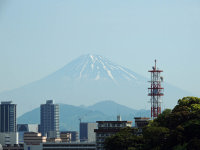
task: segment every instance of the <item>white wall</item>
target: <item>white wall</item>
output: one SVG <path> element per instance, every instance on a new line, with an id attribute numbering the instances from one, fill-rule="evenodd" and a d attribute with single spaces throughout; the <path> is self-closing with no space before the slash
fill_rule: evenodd
<path id="1" fill-rule="evenodd" d="M 10 145 L 18 144 L 18 132 L 0 132 L 0 143 L 3 147 L 4 146 L 7 144 L 12 144 Z"/>
<path id="2" fill-rule="evenodd" d="M 3 148 L 1 144 L 0 145 L 0 150 L 3 150 Z"/>

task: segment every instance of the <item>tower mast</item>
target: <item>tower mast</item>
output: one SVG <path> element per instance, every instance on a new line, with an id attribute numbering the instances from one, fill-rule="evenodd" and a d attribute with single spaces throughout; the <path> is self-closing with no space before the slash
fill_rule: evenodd
<path id="1" fill-rule="evenodd" d="M 152 70 L 147 71 L 151 73 L 151 81 L 149 81 L 151 85 L 150 89 L 149 87 L 148 90 L 148 96 L 152 97 L 150 98 L 151 108 L 151 118 L 153 119 L 157 118 L 160 113 L 161 115 L 161 97 L 164 96 L 163 92 L 164 88 L 161 85 L 162 81 L 163 83 L 163 78 L 164 77 L 160 76 L 161 72 L 163 72 L 163 71 L 158 69 L 156 65 L 156 59 L 155 62 L 155 66 L 152 67 Z"/>

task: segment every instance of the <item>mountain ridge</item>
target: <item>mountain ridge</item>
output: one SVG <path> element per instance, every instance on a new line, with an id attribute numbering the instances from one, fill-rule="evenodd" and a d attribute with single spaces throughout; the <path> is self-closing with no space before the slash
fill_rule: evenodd
<path id="1" fill-rule="evenodd" d="M 104 99 L 111 99 L 118 103 L 131 107 L 135 109 L 149 108 L 151 106 L 146 102 L 150 99 L 147 95 L 148 91 L 147 89 L 149 85 L 147 84 L 148 79 L 134 72 L 129 69 L 116 64 L 101 56 L 97 55 L 91 55 L 93 56 L 89 55 L 83 55 L 73 60 L 69 63 L 60 69 L 49 75 L 41 79 L 16 89 L 2 93 L 0 93 L 0 99 L 5 100 L 13 100 L 13 102 L 18 104 L 18 114 L 20 115 L 34 108 L 36 108 L 47 99 L 52 99 L 59 103 L 69 104 L 74 105 L 81 105 L 83 104 L 92 105 Z M 164 84 L 165 90 L 167 94 L 164 98 L 166 103 L 166 107 L 171 108 L 176 104 L 177 99 L 190 95 L 190 94 L 182 90 L 165 83 Z M 26 104 L 26 108 L 22 106 Z"/>
<path id="2" fill-rule="evenodd" d="M 82 108 L 81 106 L 76 106 L 65 104 L 59 104 L 60 108 L 60 129 L 61 131 L 68 130 L 74 130 L 78 131 L 79 127 L 79 122 L 80 118 L 83 122 L 92 122 L 101 121 L 112 120 L 116 120 L 118 113 L 115 113 L 117 108 L 123 111 L 124 107 L 129 109 L 128 113 L 127 111 L 122 114 L 119 114 L 122 116 L 122 120 L 126 120 L 133 121 L 135 116 L 139 116 L 139 117 L 143 116 L 149 117 L 150 115 L 150 110 L 135 110 L 119 104 L 115 102 L 110 100 L 111 101 L 102 101 L 101 104 L 109 106 L 103 109 L 98 109 L 100 108 L 99 106 L 97 110 L 95 107 L 91 106 L 86 107 Z M 39 124 L 40 122 L 40 108 L 38 107 L 24 114 L 17 118 L 17 121 L 20 125 L 20 123 Z M 112 105 L 118 106 L 112 109 Z M 112 114 L 108 113 L 111 110 L 113 112 Z M 96 106 L 100 105 L 97 103 L 98 104 L 93 104 Z"/>

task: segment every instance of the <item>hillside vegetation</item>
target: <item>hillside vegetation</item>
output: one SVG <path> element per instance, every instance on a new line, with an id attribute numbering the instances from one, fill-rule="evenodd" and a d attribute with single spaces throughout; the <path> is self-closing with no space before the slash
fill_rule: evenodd
<path id="1" fill-rule="evenodd" d="M 137 130 L 133 128 L 128 128 L 122 129 L 119 133 L 105 140 L 105 148 L 108 150 L 199 150 L 200 148 L 200 98 L 194 97 L 185 97 L 178 100 L 178 103 L 172 110 L 168 109 L 164 110 L 154 121 L 150 121 L 149 125 L 144 128 L 142 136 L 136 136 Z"/>

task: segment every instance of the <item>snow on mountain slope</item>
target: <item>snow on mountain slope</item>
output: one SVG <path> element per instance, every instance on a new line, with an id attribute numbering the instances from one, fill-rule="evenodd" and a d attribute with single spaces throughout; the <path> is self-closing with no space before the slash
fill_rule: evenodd
<path id="1" fill-rule="evenodd" d="M 128 106 L 135 109 L 146 109 L 150 107 L 150 104 L 146 102 L 149 101 L 149 97 L 147 96 L 148 90 L 147 92 L 148 84 L 147 79 L 132 71 L 128 69 L 116 64 L 101 56 L 88 54 L 79 57 L 52 74 L 42 79 L 13 90 L 5 92 L 0 94 L 0 100 L 11 100 L 17 104 L 18 110 L 18 116 L 37 107 L 48 99 L 54 99 L 56 103 L 62 103 L 79 106 L 80 105 L 92 105 L 103 100 L 109 99 L 121 104 Z M 165 91 L 164 102 L 167 102 L 163 105 L 166 107 L 173 107 L 176 103 L 178 99 L 184 96 L 188 96 L 188 93 L 177 88 L 169 85 L 165 83 Z"/>
<path id="2" fill-rule="evenodd" d="M 94 80 L 105 80 L 107 79 L 112 80 L 112 81 L 117 83 L 118 80 L 127 80 L 129 81 L 134 80 L 134 81 L 139 79 L 136 78 L 140 76 L 133 72 L 121 66 L 116 64 L 101 56 L 97 55 L 87 54 L 89 55 L 83 55 L 73 61 L 65 66 L 59 71 L 54 74 L 54 78 L 56 76 L 60 78 L 60 77 L 64 77 L 72 79 L 79 79 L 83 80 L 87 79 Z"/>

